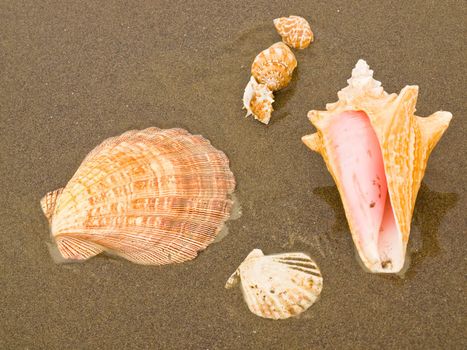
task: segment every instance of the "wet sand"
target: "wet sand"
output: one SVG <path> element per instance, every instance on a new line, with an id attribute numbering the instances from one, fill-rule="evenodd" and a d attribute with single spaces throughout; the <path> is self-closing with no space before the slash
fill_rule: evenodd
<path id="1" fill-rule="evenodd" d="M 373 2 L 301 1 L 209 2 L 170 1 L 139 1 L 124 5 L 117 1 L 65 3 L 61 1 L 1 2 L 2 32 L 0 36 L 0 117 L 1 123 L 0 256 L 0 348 L 5 349 L 383 349 L 466 349 L 465 236 L 466 121 L 465 76 L 466 5 L 459 1 L 377 1 Z M 38 201 L 46 192 L 65 185 L 89 151 L 107 137 L 150 126 L 181 127 L 203 135 L 228 155 L 238 183 L 236 194 L 242 206 L 242 217 L 228 223 L 229 234 L 190 262 L 175 266 L 147 267 L 105 257 L 97 257 L 83 264 L 56 265 L 50 257 L 46 243 L 49 239 L 48 226 Z M 323 109 L 327 102 L 334 102 L 358 58 L 365 58 L 388 92 L 397 92 L 408 83 L 420 85 L 417 115 L 426 116 L 438 110 L 449 110 L 454 116 L 450 127 L 432 154 L 416 206 L 409 248 L 412 263 L 403 277 L 366 274 L 358 264 L 337 190 L 319 155 L 310 152 L 299 139 L 314 130 L 305 116 L 310 109 Z M 273 322 L 250 314 L 239 290 L 224 290 L 225 281 L 253 247 L 267 252 L 304 251 L 316 260 L 325 278 L 320 300 L 299 318 Z M 279 39 L 271 22 L 275 17 L 297 13 L 309 19 L 317 39 L 308 49 L 296 53 L 299 66 L 289 87 L 276 95 L 275 111 L 269 127 L 242 116 L 241 97 L 249 76 L 249 66 L 257 53 Z"/>

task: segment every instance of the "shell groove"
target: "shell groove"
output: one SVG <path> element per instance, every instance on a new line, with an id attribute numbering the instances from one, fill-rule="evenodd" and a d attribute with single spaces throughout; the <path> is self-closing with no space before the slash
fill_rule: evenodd
<path id="1" fill-rule="evenodd" d="M 235 187 L 235 180 L 229 168 L 229 162 L 224 153 L 216 149 L 204 137 L 192 135 L 181 129 L 167 129 L 150 128 L 140 131 L 134 130 L 106 140 L 89 153 L 67 185 L 58 193 L 50 219 L 51 233 L 64 259 L 85 260 L 103 251 L 107 251 L 139 264 L 163 264 L 186 261 L 196 257 L 197 252 L 207 247 L 214 239 L 229 215 L 232 203 L 228 197 Z M 52 205 L 46 200 L 52 196 L 48 194 L 42 202 L 45 214 Z"/>
<path id="2" fill-rule="evenodd" d="M 251 70 L 251 73 L 258 83 L 266 85 L 272 92 L 282 89 L 288 85 L 292 77 L 293 72 L 297 65 L 297 61 L 292 51 L 283 42 L 278 42 L 258 54 L 254 60 Z"/>
<path id="3" fill-rule="evenodd" d="M 397 273 L 403 268 L 410 231 L 410 227 L 416 199 L 426 167 L 429 155 L 450 123 L 452 116 L 449 112 L 439 111 L 426 118 L 415 116 L 415 109 L 418 93 L 418 86 L 405 86 L 398 95 L 385 92 L 380 82 L 373 79 L 373 72 L 364 60 L 359 60 L 353 70 L 347 86 L 338 92 L 338 102 L 326 104 L 326 111 L 311 110 L 307 116 L 318 131 L 314 134 L 305 136 L 301 139 L 311 149 L 321 154 L 338 188 L 355 245 L 361 259 L 370 272 L 383 273 Z"/>
<path id="4" fill-rule="evenodd" d="M 244 298 L 251 312 L 263 318 L 276 319 L 283 319 L 298 315 L 308 309 L 317 299 L 322 290 L 323 280 L 319 269 L 313 260 L 304 253 L 288 253 L 265 256 L 261 250 L 255 248 L 228 280 L 225 287 L 231 288 L 240 282 Z"/>
<path id="5" fill-rule="evenodd" d="M 268 89 L 266 85 L 262 84 L 258 84 L 253 76 L 250 79 L 250 80 L 245 89 L 243 100 L 244 107 L 247 111 L 246 117 L 250 115 L 254 115 L 254 118 L 265 124 L 268 124 L 273 110 L 272 104 L 274 101 L 272 92 Z"/>
<path id="6" fill-rule="evenodd" d="M 291 16 L 285 17 L 278 18 L 273 21 L 276 29 L 279 34 L 282 38 L 283 42 L 292 47 L 296 49 L 303 49 L 309 46 L 309 45 L 314 39 L 313 33 L 309 24 L 303 17 L 297 16 Z"/>

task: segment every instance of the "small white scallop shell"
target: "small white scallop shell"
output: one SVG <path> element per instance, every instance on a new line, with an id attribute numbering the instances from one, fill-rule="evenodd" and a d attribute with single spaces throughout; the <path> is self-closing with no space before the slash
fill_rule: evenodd
<path id="1" fill-rule="evenodd" d="M 288 253 L 265 256 L 260 249 L 254 249 L 231 276 L 226 283 L 225 288 L 233 288 L 240 280 L 244 298 L 251 312 L 263 318 L 276 319 L 284 319 L 300 314 L 309 308 L 317 299 L 322 290 L 323 280 L 319 269 L 313 260 L 304 253 Z"/>
<path id="2" fill-rule="evenodd" d="M 265 84 L 258 84 L 253 76 L 252 76 L 244 91 L 243 100 L 244 107 L 247 111 L 246 117 L 253 115 L 255 119 L 256 119 L 265 124 L 268 124 L 273 110 L 272 103 L 274 102 L 273 95 L 272 91 L 269 90 Z"/>

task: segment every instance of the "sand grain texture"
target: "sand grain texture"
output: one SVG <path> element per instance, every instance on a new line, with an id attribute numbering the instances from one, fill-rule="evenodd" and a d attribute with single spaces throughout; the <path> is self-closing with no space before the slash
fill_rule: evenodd
<path id="1" fill-rule="evenodd" d="M 466 141 L 465 65 L 466 5 L 461 1 L 289 1 L 223 2 L 203 1 L 72 1 L 1 1 L 2 32 L 0 36 L 0 179 L 0 302 L 0 349 L 279 349 L 364 348 L 459 349 L 467 347 L 465 308 L 465 215 Z M 242 218 L 228 223 L 229 234 L 188 263 L 159 267 L 141 266 L 100 256 L 83 264 L 55 265 L 47 250 L 48 225 L 38 202 L 45 193 L 65 185 L 89 151 L 106 138 L 149 126 L 185 128 L 194 134 L 201 134 L 228 155 L 238 184 L 236 194 L 242 206 Z M 310 109 L 323 109 L 326 102 L 335 101 L 358 58 L 365 58 L 388 92 L 397 92 L 408 83 L 420 85 L 417 115 L 426 115 L 436 110 L 449 110 L 454 116 L 451 125 L 430 158 L 414 216 L 410 243 L 411 265 L 404 278 L 366 274 L 358 264 L 336 188 L 319 155 L 310 153 L 300 138 L 314 131 L 306 116 Z M 319 301 L 297 319 L 275 322 L 261 319 L 249 312 L 239 290 L 225 291 L 224 281 L 253 248 L 261 248 L 266 254 L 301 250 L 317 262 L 326 282 Z M 252 60 L 262 49 L 280 40 L 271 20 L 293 13 L 308 19 L 316 38 L 309 48 L 295 52 L 299 65 L 289 86 L 275 95 L 274 112 L 269 127 L 244 117 L 241 100 Z"/>

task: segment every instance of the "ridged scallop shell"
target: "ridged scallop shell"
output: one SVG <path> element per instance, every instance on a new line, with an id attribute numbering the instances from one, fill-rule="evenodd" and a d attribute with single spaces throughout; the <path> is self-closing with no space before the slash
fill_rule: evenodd
<path id="1" fill-rule="evenodd" d="M 141 131 L 134 130 L 106 140 L 92 151 L 84 160 L 73 177 L 64 188 L 47 194 L 41 202 L 45 214 L 49 218 L 51 233 L 60 253 L 65 259 L 84 260 L 105 251 L 118 255 L 136 263 L 158 265 L 185 261 L 192 259 L 212 242 L 229 216 L 232 203 L 228 197 L 235 187 L 235 180 L 229 168 L 229 162 L 224 153 L 216 149 L 204 137 L 192 135 L 181 129 L 167 129 L 149 128 Z"/>
<path id="2" fill-rule="evenodd" d="M 322 290 L 323 280 L 319 269 L 313 260 L 303 253 L 288 253 L 265 256 L 261 250 L 254 249 L 227 281 L 225 288 L 232 288 L 240 281 L 244 298 L 251 312 L 263 318 L 276 319 L 283 319 L 298 315 L 308 309 L 317 299 Z"/>
<path id="3" fill-rule="evenodd" d="M 256 119 L 265 124 L 268 124 L 273 110 L 272 104 L 274 101 L 272 92 L 268 89 L 266 85 L 257 83 L 254 77 L 251 77 L 250 80 L 245 89 L 243 99 L 244 108 L 248 110 L 246 116 L 253 115 L 255 119 Z"/>
<path id="4" fill-rule="evenodd" d="M 384 273 L 395 273 L 400 271 L 404 264 L 412 217 L 417 195 L 426 167 L 429 155 L 447 128 L 452 117 L 451 113 L 442 111 L 437 112 L 425 118 L 414 115 L 418 92 L 418 86 L 405 86 L 398 95 L 386 93 L 379 82 L 373 79 L 373 72 L 364 60 L 359 60 L 353 70 L 347 86 L 338 93 L 339 101 L 326 105 L 326 111 L 310 111 L 308 116 L 318 133 L 302 137 L 303 142 L 311 149 L 321 154 L 335 181 L 341 197 L 354 242 L 360 257 L 364 264 L 371 272 Z"/>
<path id="5" fill-rule="evenodd" d="M 296 49 L 303 49 L 309 46 L 309 45 L 313 40 L 313 33 L 309 24 L 303 17 L 297 16 L 291 16 L 285 17 L 278 18 L 273 21 L 276 29 L 279 34 L 282 38 L 283 42 L 292 47 Z"/>
<path id="6" fill-rule="evenodd" d="M 278 42 L 258 54 L 254 60 L 251 70 L 251 73 L 258 83 L 266 85 L 272 92 L 282 89 L 288 85 L 292 77 L 293 72 L 297 65 L 297 61 L 292 51 L 283 42 Z"/>

